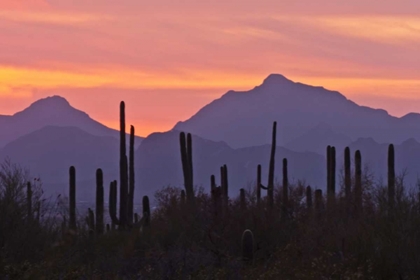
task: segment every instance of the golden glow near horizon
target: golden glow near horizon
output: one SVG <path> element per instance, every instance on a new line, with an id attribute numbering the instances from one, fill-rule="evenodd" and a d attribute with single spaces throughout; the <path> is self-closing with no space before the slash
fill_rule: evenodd
<path id="1" fill-rule="evenodd" d="M 98 1 L 64 0 L 57 3 L 45 0 L 6 0 L 0 4 L 0 114 L 11 114 L 27 106 L 36 99 L 55 94 L 64 96 L 76 107 L 109 126 L 114 127 L 114 120 L 108 111 L 123 98 L 136 105 L 132 117 L 140 135 L 169 129 L 178 121 L 188 118 L 203 106 L 230 90 L 248 90 L 258 85 L 271 73 L 281 73 L 291 80 L 339 91 L 359 104 L 383 108 L 395 115 L 402 115 L 411 111 L 420 112 L 420 53 L 420 16 L 412 13 L 420 9 L 420 3 L 409 2 L 402 4 L 385 1 L 380 7 L 357 0 L 350 6 L 343 0 L 332 2 L 321 0 L 315 7 L 309 0 L 287 5 L 270 0 L 242 5 L 236 0 L 230 0 L 210 5 L 189 0 L 176 4 L 168 0 L 140 4 L 133 0 L 124 0 L 117 5 L 111 1 Z M 101 106 L 97 106 L 97 99 L 102 97 Z"/>

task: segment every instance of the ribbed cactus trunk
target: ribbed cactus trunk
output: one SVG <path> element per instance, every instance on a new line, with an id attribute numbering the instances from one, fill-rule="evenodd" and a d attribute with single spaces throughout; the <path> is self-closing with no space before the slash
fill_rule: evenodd
<path id="1" fill-rule="evenodd" d="M 257 205 L 260 205 L 261 197 L 261 165 L 259 164 L 257 168 L 257 180 L 256 189 L 257 201 Z"/>
<path id="2" fill-rule="evenodd" d="M 348 215 L 350 211 L 351 199 L 351 165 L 350 152 L 350 148 L 346 146 L 344 153 L 344 177 L 345 191 L 345 195 L 346 211 Z"/>
<path id="3" fill-rule="evenodd" d="M 362 210 L 362 160 L 361 153 L 358 149 L 355 153 L 355 182 L 354 193 L 355 201 L 356 215 L 358 216 Z"/>
<path id="4" fill-rule="evenodd" d="M 394 145 L 390 143 L 388 151 L 388 200 L 389 208 L 392 209 L 394 208 L 395 200 L 395 156 Z"/>
<path id="5" fill-rule="evenodd" d="M 306 204 L 308 209 L 311 210 L 313 207 L 312 190 L 310 186 L 307 186 L 306 191 Z"/>
<path id="6" fill-rule="evenodd" d="M 27 218 L 28 222 L 31 222 L 33 220 L 32 203 L 32 186 L 30 182 L 28 182 L 27 185 L 27 197 L 26 195 L 27 201 Z"/>
<path id="7" fill-rule="evenodd" d="M 129 156 L 129 184 L 128 205 L 128 220 L 131 225 L 133 223 L 134 207 L 134 203 L 135 181 L 135 157 L 134 155 L 135 151 L 134 147 L 135 143 L 135 130 L 134 126 L 131 126 L 130 131 L 130 135 Z"/>
<path id="8" fill-rule="evenodd" d="M 244 189 L 242 187 L 240 190 L 240 207 L 243 212 L 246 208 L 246 194 Z"/>
<path id="9" fill-rule="evenodd" d="M 269 208 L 273 210 L 274 204 L 274 182 L 275 162 L 276 141 L 276 134 L 277 122 L 273 122 L 272 135 L 272 144 L 270 158 L 269 167 L 269 171 L 268 184 L 267 183 L 268 192 L 267 190 Z"/>
<path id="10" fill-rule="evenodd" d="M 210 188 L 211 192 L 212 197 L 213 196 L 214 190 L 215 190 L 217 186 L 216 184 L 216 180 L 214 175 L 211 175 L 210 182 L 211 180 L 211 190 Z"/>
<path id="11" fill-rule="evenodd" d="M 251 230 L 245 230 L 242 235 L 242 241 L 241 239 L 242 249 L 242 259 L 245 265 L 251 265 L 253 264 L 254 256 L 255 245 L 254 236 Z"/>
<path id="12" fill-rule="evenodd" d="M 192 165 L 193 167 L 192 158 L 192 144 L 191 133 L 186 137 L 185 133 L 181 131 L 180 136 L 180 145 L 181 157 L 184 179 L 184 184 L 186 192 L 186 197 L 188 202 L 194 202 L 193 177 L 193 172 Z"/>
<path id="13" fill-rule="evenodd" d="M 148 196 L 144 196 L 142 201 L 143 211 L 144 226 L 146 227 L 150 226 L 150 220 L 151 216 L 150 205 Z"/>
<path id="14" fill-rule="evenodd" d="M 101 169 L 97 169 L 96 174 L 96 205 L 95 209 L 96 215 L 96 234 L 99 235 L 103 234 L 104 230 L 104 194 L 103 177 L 103 173 Z"/>
<path id="15" fill-rule="evenodd" d="M 335 175 L 336 167 L 336 154 L 335 147 L 328 146 L 327 149 L 327 203 L 329 208 L 333 207 L 335 198 L 335 181 L 336 173 Z"/>
<path id="16" fill-rule="evenodd" d="M 229 194 L 228 196 L 229 191 L 228 176 L 228 172 L 227 165 L 223 165 L 222 170 L 223 175 L 222 178 L 223 182 L 222 183 L 222 192 L 225 209 L 227 209 L 229 201 Z"/>
<path id="17" fill-rule="evenodd" d="M 126 143 L 126 134 L 125 111 L 125 103 L 122 101 L 120 104 L 120 198 L 119 225 L 119 229 L 123 230 L 127 228 L 128 221 L 127 217 L 128 213 L 128 170 L 127 166 Z"/>
<path id="18" fill-rule="evenodd" d="M 110 183 L 109 196 L 109 212 L 112 222 L 112 229 L 115 229 L 115 226 L 120 224 L 120 222 L 117 216 L 117 183 L 118 182 L 114 181 Z"/>
<path id="19" fill-rule="evenodd" d="M 71 166 L 69 170 L 69 225 L 70 229 L 75 230 L 76 230 L 76 171 L 74 166 Z"/>

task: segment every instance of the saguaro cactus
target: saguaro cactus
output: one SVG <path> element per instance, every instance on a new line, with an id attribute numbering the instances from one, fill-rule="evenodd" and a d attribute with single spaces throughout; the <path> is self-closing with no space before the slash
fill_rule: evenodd
<path id="1" fill-rule="evenodd" d="M 96 205 L 95 209 L 96 215 L 96 227 L 95 225 L 96 233 L 97 235 L 101 235 L 103 233 L 104 229 L 104 196 L 103 177 L 103 173 L 101 169 L 97 169 L 96 174 Z"/>
<path id="2" fill-rule="evenodd" d="M 267 194 L 268 194 L 269 207 L 273 209 L 274 203 L 274 182 L 275 162 L 276 141 L 276 134 L 277 122 L 273 122 L 272 137 L 272 144 L 270 157 L 269 170 L 268 184 L 267 185 L 268 190 Z"/>
<path id="3" fill-rule="evenodd" d="M 118 219 L 116 211 L 117 207 L 117 183 L 118 182 L 114 181 L 110 183 L 109 196 L 109 212 L 112 222 L 112 227 L 114 230 L 115 226 L 120 224 L 120 220 Z"/>
<path id="4" fill-rule="evenodd" d="M 128 221 L 127 217 L 128 213 L 128 177 L 126 147 L 126 134 L 125 111 L 125 104 L 123 100 L 120 104 L 120 200 L 119 223 L 117 223 L 120 229 L 125 229 L 127 225 Z"/>
<path id="5" fill-rule="evenodd" d="M 130 131 L 130 135 L 129 156 L 129 183 L 128 204 L 128 217 L 129 223 L 133 223 L 134 203 L 135 180 L 135 166 L 134 168 L 135 162 L 134 152 L 135 138 L 135 130 L 134 126 L 131 126 Z"/>
<path id="6" fill-rule="evenodd" d="M 394 145 L 390 143 L 388 151 L 388 200 L 389 208 L 393 209 L 395 202 L 395 156 Z"/>
<path id="7" fill-rule="evenodd" d="M 143 205 L 143 212 L 144 226 L 146 227 L 150 226 L 150 218 L 151 214 L 150 209 L 150 205 L 148 196 L 144 196 L 143 199 L 142 203 Z"/>
<path id="8" fill-rule="evenodd" d="M 228 192 L 229 192 L 228 176 L 228 172 L 227 165 L 223 165 L 221 168 L 222 177 L 221 175 L 222 181 L 222 192 L 223 198 L 225 205 L 226 206 L 227 206 L 229 198 Z"/>
<path id="9" fill-rule="evenodd" d="M 345 192 L 345 196 L 347 212 L 349 211 L 350 204 L 351 200 L 351 165 L 350 152 L 350 148 L 348 147 L 345 148 L 344 157 L 344 174 Z"/>
<path id="10" fill-rule="evenodd" d="M 75 230 L 76 228 L 76 171 L 74 166 L 71 166 L 69 170 L 69 225 L 70 229 Z"/>
<path id="11" fill-rule="evenodd" d="M 216 180 L 214 175 L 211 175 L 210 182 L 211 180 L 211 194 L 212 194 L 214 190 L 217 186 L 216 184 Z"/>
<path id="12" fill-rule="evenodd" d="M 245 265 L 250 265 L 253 263 L 254 257 L 254 249 L 255 247 L 254 236 L 251 230 L 248 229 L 243 232 L 241 244 L 242 244 L 242 259 Z"/>
<path id="13" fill-rule="evenodd" d="M 361 153 L 358 149 L 355 153 L 355 185 L 354 192 L 355 200 L 356 214 L 358 214 L 362 209 L 362 160 Z"/>
<path id="14" fill-rule="evenodd" d="M 184 178 L 184 184 L 186 192 L 187 201 L 191 202 L 194 200 L 193 179 L 193 172 L 192 165 L 193 167 L 192 158 L 192 143 L 191 134 L 188 134 L 186 140 L 186 136 L 184 132 L 180 132 L 180 144 L 181 156 Z"/>
<path id="15" fill-rule="evenodd" d="M 245 210 L 246 208 L 246 194 L 244 189 L 242 187 L 240 190 L 240 206 L 242 210 Z"/>
<path id="16" fill-rule="evenodd" d="M 335 147 L 329 146 L 327 148 L 327 202 L 329 207 L 331 207 L 334 201 L 335 197 L 335 180 L 336 160 L 336 154 Z"/>

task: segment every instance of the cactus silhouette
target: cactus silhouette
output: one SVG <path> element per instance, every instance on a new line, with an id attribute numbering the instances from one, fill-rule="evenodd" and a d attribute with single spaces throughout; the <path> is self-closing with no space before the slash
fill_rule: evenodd
<path id="1" fill-rule="evenodd" d="M 134 203 L 135 181 L 135 166 L 134 168 L 135 160 L 134 152 L 135 138 L 135 130 L 134 126 L 131 126 L 130 131 L 129 155 L 129 183 L 128 204 L 128 219 L 129 223 L 133 223 Z"/>
<path id="2" fill-rule="evenodd" d="M 69 221 L 69 225 L 70 229 L 75 230 L 76 228 L 76 171 L 74 166 L 71 166 L 69 170 Z"/>
<path id="3" fill-rule="evenodd" d="M 186 192 L 187 201 L 191 202 L 194 200 L 193 179 L 193 172 L 192 165 L 193 167 L 192 158 L 192 143 L 191 134 L 187 134 L 187 138 L 184 132 L 180 132 L 180 144 L 181 158 L 183 170 L 184 178 L 184 184 Z"/>
<path id="4" fill-rule="evenodd" d="M 245 210 L 246 208 L 246 196 L 245 189 L 241 188 L 240 191 L 240 206 L 242 210 Z"/>
<path id="5" fill-rule="evenodd" d="M 143 199 L 142 203 L 143 205 L 143 212 L 144 226 L 146 227 L 150 226 L 150 220 L 151 214 L 150 209 L 150 205 L 148 196 L 144 196 Z"/>
<path id="6" fill-rule="evenodd" d="M 103 233 L 104 229 L 104 196 L 103 177 L 103 173 L 101 169 L 97 169 L 96 174 L 96 205 L 95 209 L 96 215 L 96 223 L 95 227 L 96 233 L 97 235 L 101 235 Z"/>
<path id="7" fill-rule="evenodd" d="M 223 165 L 221 168 L 221 183 L 222 195 L 225 208 L 227 208 L 229 199 L 228 193 L 229 189 L 228 180 L 228 172 L 227 165 Z"/>
<path id="8" fill-rule="evenodd" d="M 242 245 L 242 259 L 244 263 L 244 264 L 249 265 L 253 263 L 254 257 L 254 244 L 255 244 L 254 240 L 254 236 L 251 230 L 248 229 L 243 232 L 242 237 L 241 243 Z"/>
<path id="9" fill-rule="evenodd" d="M 344 153 L 344 178 L 345 190 L 346 210 L 348 214 L 349 210 L 351 202 L 351 165 L 350 152 L 350 148 L 346 146 Z"/>
<path id="10" fill-rule="evenodd" d="M 388 150 L 388 201 L 389 207 L 391 210 L 394 206 L 395 202 L 395 156 L 394 145 L 390 143 Z"/>
<path id="11" fill-rule="evenodd" d="M 210 182 L 211 180 L 211 194 L 217 186 L 216 185 L 216 180 L 214 175 L 211 175 Z"/>
<path id="12" fill-rule="evenodd" d="M 125 112 L 125 105 L 124 101 L 121 101 L 120 106 L 120 183 L 120 204 L 119 219 L 114 221 L 116 225 L 118 225 L 120 229 L 126 229 L 128 221 L 127 217 L 128 213 L 128 172 L 127 167 L 126 144 L 126 135 Z"/>
<path id="13" fill-rule="evenodd" d="M 360 214 L 359 213 L 362 209 L 362 160 L 361 153 L 358 149 L 355 153 L 355 182 L 354 193 L 355 199 L 356 215 Z"/>
<path id="14" fill-rule="evenodd" d="M 272 209 L 274 205 L 274 182 L 275 162 L 276 141 L 276 134 L 277 122 L 273 122 L 272 137 L 272 144 L 270 157 L 269 168 L 269 174 L 267 187 L 268 189 L 267 195 L 268 194 L 269 207 Z"/>
<path id="15" fill-rule="evenodd" d="M 109 212 L 112 222 L 112 226 L 114 229 L 115 225 L 120 225 L 120 222 L 117 216 L 116 210 L 117 208 L 117 183 L 118 182 L 114 181 L 110 183 L 109 196 Z"/>
<path id="16" fill-rule="evenodd" d="M 334 202 L 335 196 L 335 182 L 336 158 L 336 154 L 335 147 L 329 146 L 327 148 L 327 199 L 328 207 L 331 207 Z"/>

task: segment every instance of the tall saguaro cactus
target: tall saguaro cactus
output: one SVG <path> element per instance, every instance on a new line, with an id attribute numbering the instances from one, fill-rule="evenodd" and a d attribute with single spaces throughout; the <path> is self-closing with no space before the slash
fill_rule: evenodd
<path id="1" fill-rule="evenodd" d="M 394 206 L 395 200 L 395 156 L 394 145 L 390 143 L 388 151 L 388 201 L 389 207 L 391 210 Z"/>
<path id="2" fill-rule="evenodd" d="M 125 104 L 123 100 L 120 104 L 120 163 L 120 195 L 119 228 L 121 229 L 125 229 L 127 225 L 128 221 L 127 217 L 128 213 L 128 177 L 126 147 L 126 134 L 125 111 Z"/>
<path id="3" fill-rule="evenodd" d="M 348 212 L 349 205 L 350 207 L 351 195 L 351 165 L 350 152 L 350 148 L 348 147 L 345 148 L 344 157 L 344 172 L 345 194 L 346 206 Z"/>
<path id="4" fill-rule="evenodd" d="M 112 222 L 112 226 L 114 229 L 115 225 L 120 225 L 120 221 L 117 216 L 117 181 L 113 181 L 110 183 L 109 196 L 109 212 Z"/>
<path id="5" fill-rule="evenodd" d="M 75 230 L 76 230 L 76 170 L 74 166 L 71 166 L 69 170 L 69 225 L 70 229 Z"/>
<path id="6" fill-rule="evenodd" d="M 148 196 L 144 196 L 142 201 L 143 207 L 143 212 L 144 226 L 146 227 L 150 226 L 150 218 L 151 214 L 150 209 L 150 205 Z"/>
<path id="7" fill-rule="evenodd" d="M 362 209 L 362 160 L 361 153 L 358 149 L 355 154 L 355 182 L 354 193 L 355 199 L 356 215 L 359 214 Z"/>
<path id="8" fill-rule="evenodd" d="M 131 126 L 130 131 L 130 135 L 129 156 L 129 183 L 128 204 L 128 217 L 129 223 L 133 223 L 134 203 L 135 180 L 135 170 L 134 166 L 135 162 L 134 152 L 135 136 L 135 130 L 134 126 Z"/>
<path id="9" fill-rule="evenodd" d="M 186 193 L 187 201 L 192 202 L 194 199 L 193 181 L 193 177 L 192 148 L 192 141 L 191 134 L 188 133 L 187 138 L 184 132 L 180 132 L 180 144 L 181 158 L 183 170 L 184 178 L 184 184 Z"/>
<path id="10" fill-rule="evenodd" d="M 331 207 L 334 201 L 335 197 L 335 184 L 336 158 L 336 154 L 335 147 L 329 146 L 327 148 L 327 203 L 329 207 Z"/>
<path id="11" fill-rule="evenodd" d="M 103 173 L 101 169 L 97 169 L 96 174 L 96 205 L 95 209 L 96 215 L 96 227 L 95 225 L 96 233 L 97 235 L 101 235 L 103 233 L 104 229 L 104 196 L 103 177 Z"/>
<path id="12" fill-rule="evenodd" d="M 222 174 L 221 179 L 222 177 L 222 193 L 225 205 L 226 204 L 227 207 L 227 205 L 229 198 L 229 194 L 228 196 L 229 191 L 228 176 L 228 171 L 227 166 L 226 164 L 222 166 L 221 170 Z"/>
<path id="13" fill-rule="evenodd" d="M 269 168 L 269 174 L 267 187 L 268 189 L 267 193 L 268 195 L 269 207 L 272 209 L 274 205 L 274 182 L 275 162 L 276 141 L 276 136 L 277 122 L 273 122 L 272 135 L 272 144 L 270 157 Z"/>

